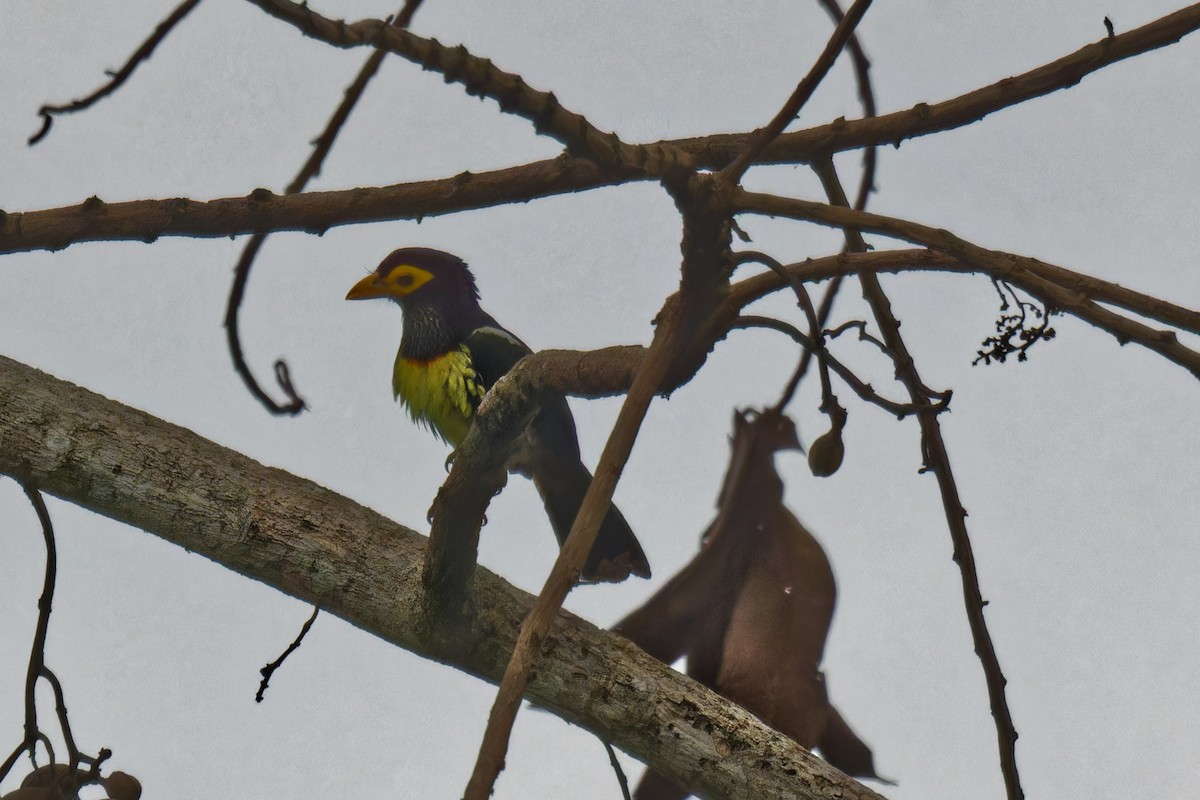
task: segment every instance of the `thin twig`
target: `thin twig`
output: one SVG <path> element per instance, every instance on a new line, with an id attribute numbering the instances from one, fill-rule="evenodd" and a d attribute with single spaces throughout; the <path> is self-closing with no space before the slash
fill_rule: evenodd
<path id="1" fill-rule="evenodd" d="M 960 568 L 964 604 L 976 652 L 982 664 L 992 713 L 996 727 L 1000 765 L 1009 800 L 1024 800 L 1014 753 L 1017 735 L 1008 706 L 1005 691 L 1006 682 L 983 613 L 984 603 L 980 589 L 971 542 L 965 521 L 966 512 L 960 497 L 936 414 L 922 410 L 917 414 L 922 430 L 922 451 L 926 468 L 936 475 L 953 544 L 953 559 Z M 864 273 L 859 276 L 864 296 L 871 308 L 888 349 L 896 355 L 897 377 L 906 385 L 913 403 L 928 403 L 929 399 L 915 364 L 899 331 L 899 323 L 876 275 Z M 847 207 L 848 202 L 832 162 L 828 160 L 814 165 L 832 205 Z M 847 250 L 861 252 L 867 248 L 858 228 L 845 227 Z"/>
<path id="2" fill-rule="evenodd" d="M 610 504 L 617 480 L 628 458 L 650 403 L 672 365 L 678 346 L 676 331 L 679 316 L 667 316 L 659 325 L 646 357 L 635 376 L 601 456 L 592 481 L 571 530 L 533 607 L 524 621 L 493 705 L 475 765 L 464 795 L 465 800 L 487 800 L 502 769 L 514 720 L 542 645 L 567 594 L 576 583 Z"/>
<path id="3" fill-rule="evenodd" d="M 68 718 L 68 714 L 65 702 L 65 694 L 61 683 L 55 674 L 43 664 L 39 675 L 50 684 L 55 700 L 55 706 L 62 734 L 67 748 L 70 768 L 73 770 L 77 768 L 81 762 L 91 763 L 95 760 L 80 753 L 76 745 Z"/>
<path id="4" fill-rule="evenodd" d="M 294 194 L 302 191 L 312 177 L 319 175 L 324 160 L 353 109 L 389 52 L 382 48 L 376 48 L 366 60 L 355 79 L 345 91 L 343 99 L 321 134 L 314 142 L 314 148 L 304 166 L 285 190 L 286 194 Z M 407 0 L 390 24 L 394 28 L 407 29 L 423 0 Z"/>
<path id="5" fill-rule="evenodd" d="M 228 346 L 235 370 L 253 396 L 272 414 L 295 416 L 306 408 L 305 402 L 292 385 L 289 368 L 285 360 L 277 359 L 273 364 L 278 385 L 287 397 L 287 402 L 282 405 L 269 396 L 253 376 L 245 357 L 240 339 L 239 312 L 253 261 L 265 241 L 267 233 L 256 233 L 251 237 L 238 260 L 232 285 L 228 296 L 224 324 Z"/>
<path id="6" fill-rule="evenodd" d="M 100 782 L 99 767 L 111 754 L 110 750 L 102 748 L 96 757 L 87 756 L 78 751 L 69 721 L 62 684 L 57 677 L 45 664 L 45 647 L 56 582 L 57 560 L 54 529 L 49 513 L 39 489 L 32 480 L 19 480 L 40 522 L 47 553 L 42 593 L 38 602 L 39 610 L 26 677 L 25 698 L 25 719 L 23 740 L 0 766 L 0 783 L 5 778 L 22 753 L 28 752 L 33 768 L 37 770 L 36 749 L 39 742 L 47 749 L 50 766 L 57 763 L 52 742 L 38 727 L 36 701 L 36 684 L 39 679 L 45 680 L 52 688 L 60 730 L 68 752 L 68 763 L 64 771 L 70 778 L 70 783 L 63 786 L 73 793 L 82 785 Z M 89 770 L 80 777 L 80 764 L 89 764 Z"/>
<path id="7" fill-rule="evenodd" d="M 856 0 L 848 12 L 839 22 L 821 54 L 781 109 L 766 127 L 756 132 L 742 153 L 720 172 L 721 179 L 731 184 L 737 184 L 748 168 L 783 131 L 793 120 L 821 83 L 870 6 L 872 0 Z"/>
<path id="8" fill-rule="evenodd" d="M 986 249 L 962 239 L 947 231 L 896 218 L 810 201 L 734 190 L 734 201 L 741 211 L 804 219 L 831 227 L 874 232 L 937 249 L 975 266 L 987 274 L 1002 276 L 1039 298 L 1054 310 L 1069 313 L 1111 334 L 1122 344 L 1133 341 L 1184 367 L 1200 379 L 1200 353 L 1183 345 L 1174 331 L 1155 329 L 1102 307 L 1087 296 L 1084 285 L 1099 285 L 1096 279 L 1086 276 L 1070 290 L 1051 278 L 1062 269 L 1034 259 Z M 1152 317 L 1171 306 L 1160 299 L 1144 297 L 1147 311 L 1136 310 Z M 1169 311 L 1176 317 L 1200 318 L 1197 312 L 1175 307 Z M 1109 284 L 1111 288 L 1119 291 L 1123 301 L 1134 305 L 1134 292 Z"/>
<path id="9" fill-rule="evenodd" d="M 38 601 L 38 614 L 26 677 L 25 696 L 25 745 L 32 757 L 39 734 L 36 704 L 36 683 L 45 671 L 45 647 L 56 582 L 56 550 L 54 530 L 47 508 L 39 490 L 32 482 L 22 482 L 22 487 L 35 511 L 41 526 L 46 552 L 43 588 Z"/>
<path id="10" fill-rule="evenodd" d="M 240 338 L 239 314 L 250 272 L 255 259 L 265 242 L 268 232 L 255 232 L 244 248 L 235 267 L 233 280 L 228 297 L 224 323 L 228 345 L 235 370 L 253 396 L 270 412 L 277 415 L 296 415 L 305 409 L 305 403 L 294 388 L 286 361 L 278 358 L 274 363 L 276 382 L 287 397 L 286 404 L 279 404 L 265 392 L 254 377 L 245 358 Z M 319 137 L 315 140 L 312 152 L 298 173 L 285 189 L 285 195 L 301 193 L 313 176 L 318 175 L 324 160 L 345 123 L 387 54 L 386 50 L 378 48 L 369 56 L 353 82 L 345 91 L 342 100 Z M 406 28 L 423 0 L 407 0 L 391 25 Z"/>
<path id="11" fill-rule="evenodd" d="M 870 72 L 870 62 L 855 30 L 848 40 L 845 48 L 849 55 L 854 72 L 864 119 L 871 119 L 877 115 L 877 107 Z M 863 166 L 854 208 L 858 210 L 865 210 L 875 186 L 875 178 L 878 156 L 878 145 L 870 144 L 863 148 Z M 827 324 L 833 303 L 841 287 L 843 276 L 837 275 L 832 278 L 823 295 L 818 317 L 821 329 Z M 788 392 L 795 392 L 794 388 L 805 375 L 811 359 L 811 352 L 805 349 L 788 385 Z M 841 24 L 845 16 L 837 0 L 818 0 L 837 24 Z"/>
<path id="12" fill-rule="evenodd" d="M 760 252 L 741 252 L 736 255 L 737 263 L 756 262 L 766 266 L 790 284 L 809 325 L 809 341 L 814 345 L 811 349 L 806 347 L 779 400 L 773 407 L 777 411 L 782 411 L 790 402 L 805 372 L 812 353 L 816 354 L 818 365 L 822 396 L 821 410 L 828 415 L 834 416 L 841 408 L 832 392 L 826 360 L 826 353 L 822 331 L 826 320 L 820 318 L 802 281 L 771 256 Z M 827 293 L 825 300 L 831 300 L 831 296 Z M 823 309 L 828 310 L 823 301 Z"/>
<path id="13" fill-rule="evenodd" d="M 825 331 L 827 339 L 837 338 L 849 330 L 856 329 L 859 333 L 859 340 L 872 344 L 896 365 L 897 361 L 897 356 L 882 340 L 866 331 L 866 322 L 862 320 L 850 320 L 834 329 Z M 921 388 L 922 393 L 928 397 L 942 401 L 948 402 L 953 393 L 952 390 L 937 391 L 922 383 Z"/>
<path id="14" fill-rule="evenodd" d="M 846 47 L 854 72 L 864 119 L 871 119 L 877 115 L 877 107 L 870 72 L 870 62 L 855 31 L 848 40 Z M 863 167 L 854 206 L 855 210 L 865 210 L 875 186 L 875 179 L 878 157 L 878 144 L 869 144 L 863 148 Z M 823 296 L 818 317 L 822 328 L 827 324 L 833 303 L 842 285 L 843 276 L 837 275 L 832 278 Z M 818 0 L 838 25 L 844 20 L 844 14 L 837 0 Z M 806 373 L 810 360 L 809 351 L 805 350 L 795 370 L 792 381 L 798 383 Z"/>
<path id="15" fill-rule="evenodd" d="M 270 680 L 275 672 L 291 654 L 301 646 L 303 640 L 311 628 L 319 613 L 320 609 L 319 605 L 314 605 L 312 613 L 302 627 L 296 638 L 283 652 L 280 656 L 260 669 L 262 679 L 255 696 L 256 703 L 262 702 Z"/>
<path id="16" fill-rule="evenodd" d="M 627 778 L 617 758 L 615 750 L 609 742 L 601 737 L 601 741 L 606 751 L 619 784 L 623 800 L 631 800 L 630 792 Z"/>
<path id="17" fill-rule="evenodd" d="M 851 59 L 854 71 L 864 119 L 876 117 L 877 111 L 873 87 L 870 76 L 870 63 L 855 31 L 850 37 L 845 48 Z M 874 180 L 877 162 L 877 145 L 872 144 L 864 147 L 863 158 L 863 169 L 854 206 L 857 210 L 864 210 L 874 189 Z M 837 0 L 818 0 L 834 20 L 836 25 L 842 22 L 844 15 Z M 836 294 L 837 286 L 830 286 L 830 292 Z"/>
<path id="18" fill-rule="evenodd" d="M 908 403 L 899 403 L 879 395 L 870 384 L 865 382 L 846 366 L 830 353 L 827 353 L 828 366 L 864 401 L 877 406 L 901 419 L 921 411 L 939 414 L 948 408 L 952 393 L 947 391 L 931 395 L 931 402 L 922 404 Z M 813 344 L 812 340 L 797 328 L 789 323 L 774 318 L 755 315 L 744 315 L 736 318 L 730 326 L 730 330 L 737 329 L 762 328 L 774 330 L 785 334 L 807 349 Z"/>
<path id="19" fill-rule="evenodd" d="M 140 45 L 120 70 L 115 73 L 109 73 L 110 81 L 88 96 L 63 105 L 43 105 L 38 112 L 42 119 L 42 127 L 28 139 L 27 144 L 31 146 L 37 144 L 49 134 L 53 123 L 53 116 L 73 113 L 87 109 L 101 99 L 114 92 L 122 86 L 141 62 L 149 59 L 155 49 L 179 22 L 199 4 L 200 0 L 186 0 L 158 25 L 152 35 Z"/>

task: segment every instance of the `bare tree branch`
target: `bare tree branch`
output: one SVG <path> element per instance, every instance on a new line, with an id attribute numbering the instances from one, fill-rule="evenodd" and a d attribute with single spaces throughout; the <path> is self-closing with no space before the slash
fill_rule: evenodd
<path id="1" fill-rule="evenodd" d="M 599 130 L 583 116 L 564 107 L 553 94 L 533 89 L 518 75 L 502 71 L 489 60 L 475 57 L 464 46 L 446 47 L 439 42 L 388 26 L 380 20 L 367 20 L 351 23 L 326 18 L 302 4 L 284 0 L 248 0 L 266 12 L 299 28 L 305 35 L 339 47 L 378 46 L 462 85 L 468 94 L 495 100 L 503 111 L 531 120 L 538 132 L 554 137 L 563 143 L 571 154 L 591 160 L 603 169 L 631 171 L 635 174 L 661 175 L 680 166 L 684 153 L 664 143 L 642 146 L 630 145 L 620 140 L 616 134 Z"/>
<path id="2" fill-rule="evenodd" d="M 870 63 L 859 41 L 857 33 L 853 33 L 845 46 L 853 66 L 864 118 L 876 117 L 877 112 L 875 98 L 870 76 Z M 857 210 L 864 210 L 873 191 L 877 160 L 877 145 L 869 145 L 864 148 L 863 159 L 863 169 L 854 206 Z M 843 13 L 837 0 L 817 0 L 838 24 L 843 20 Z M 836 294 L 837 288 L 836 284 L 829 288 L 829 301 Z"/>
<path id="3" fill-rule="evenodd" d="M 149 59 L 158 45 L 162 42 L 175 26 L 197 6 L 200 0 L 184 0 L 171 14 L 158 25 L 152 35 L 141 44 L 119 71 L 110 74 L 110 81 L 88 96 L 62 105 L 43 105 L 38 112 L 42 119 L 42 127 L 28 139 L 28 145 L 35 145 L 47 136 L 51 129 L 54 116 L 67 114 L 83 111 L 121 87 L 142 62 Z"/>
<path id="4" fill-rule="evenodd" d="M 828 372 L 827 355 L 823 333 L 836 288 L 831 286 L 834 291 L 828 291 L 823 299 L 820 315 L 814 307 L 802 280 L 783 266 L 780 262 L 765 253 L 744 251 L 735 255 L 738 263 L 756 262 L 763 264 L 786 281 L 792 288 L 799 306 L 805 314 L 809 327 L 809 332 L 803 353 L 779 400 L 773 407 L 777 411 L 783 411 L 793 398 L 814 352 L 818 361 L 822 398 L 821 410 L 828 415 L 836 415 L 844 421 L 845 413 L 832 392 Z"/>
<path id="5" fill-rule="evenodd" d="M 922 432 L 922 453 L 926 468 L 935 473 L 953 543 L 953 561 L 959 565 L 965 608 L 976 653 L 982 664 L 992 713 L 996 727 L 1000 766 L 1009 800 L 1024 800 L 1016 762 L 1015 748 L 1017 735 L 1008 706 L 1005 690 L 1006 682 L 983 613 L 984 606 L 971 543 L 965 520 L 967 514 L 960 497 L 936 412 L 921 408 L 917 416 Z M 859 275 L 864 297 L 870 306 L 888 350 L 894 354 L 897 378 L 904 384 L 914 405 L 929 404 L 930 398 L 915 363 L 900 332 L 900 324 L 876 274 L 863 273 Z M 814 165 L 832 205 L 851 210 L 831 159 Z M 866 246 L 858 227 L 844 227 L 847 249 L 854 252 L 866 252 Z"/>
<path id="6" fill-rule="evenodd" d="M 96 197 L 66 208 L 0 214 L 0 253 L 63 248 L 79 242 L 121 240 L 155 241 L 159 236 L 223 237 L 262 231 L 295 230 L 319 233 L 338 225 L 400 219 L 413 219 L 518 202 L 642 179 L 655 179 L 655 175 L 615 175 L 584 159 L 565 156 L 495 171 L 390 186 L 304 194 L 280 199 L 264 189 L 242 198 L 227 198 L 205 202 L 181 198 L 106 204 Z M 1086 75 L 1124 59 L 1174 43 L 1200 27 L 1200 4 L 1193 5 L 1126 33 L 1094 43 L 1042 67 L 937 104 L 919 104 L 907 110 L 862 120 L 841 120 L 780 136 L 762 155 L 758 164 L 806 163 L 818 156 L 928 135 L 974 123 L 991 113 L 1078 83 Z M 742 133 L 663 141 L 655 144 L 683 151 L 699 168 L 722 169 L 743 150 L 750 134 Z"/>
<path id="7" fill-rule="evenodd" d="M 682 216 L 681 291 L 667 299 L 655 320 L 655 336 L 633 379 L 570 532 L 529 616 L 525 620 L 493 705 L 475 767 L 465 793 L 466 800 L 487 800 L 503 764 L 512 726 L 534 666 L 542 655 L 542 647 L 567 594 L 575 585 L 595 541 L 621 475 L 653 397 L 667 386 L 684 381 L 702 364 L 707 348 L 696 357 L 697 344 L 726 293 L 734 264 L 729 249 L 731 231 L 727 184 L 713 175 L 692 175 L 663 180 Z"/>
<path id="8" fill-rule="evenodd" d="M 680 318 L 672 316 L 660 324 L 646 357 L 639 367 L 596 468 L 595 473 L 570 532 L 532 609 L 524 621 L 493 705 L 475 766 L 464 794 L 464 800 L 487 800 L 502 768 L 513 724 L 531 677 L 533 666 L 541 658 L 543 645 L 568 593 L 575 585 L 598 534 L 620 475 L 629 456 L 650 403 L 673 364 L 678 344 Z"/>
<path id="9" fill-rule="evenodd" d="M 1053 273 L 1065 278 L 1067 273 L 1037 260 L 986 249 L 962 239 L 947 231 L 900 219 L 805 200 L 739 191 L 736 201 L 742 211 L 807 220 L 832 227 L 878 233 L 940 250 L 991 274 L 1005 277 L 1046 302 L 1055 309 L 1070 313 L 1111 334 L 1122 344 L 1133 341 L 1184 367 L 1200 379 L 1200 354 L 1180 343 L 1174 331 L 1156 330 L 1100 306 L 1080 291 L 1083 286 L 1103 287 L 1112 303 L 1119 299 L 1123 304 L 1140 305 L 1137 293 L 1089 278 L 1075 282 L 1072 288 L 1062 287 L 1046 276 Z M 1189 324 L 1188 331 L 1199 318 L 1196 313 L 1158 299 L 1143 296 L 1147 310 L 1137 309 L 1142 314 L 1166 313 Z"/>
<path id="10" fill-rule="evenodd" d="M 641 346 L 618 346 L 585 353 L 557 350 L 540 351 L 522 360 L 492 388 L 478 410 L 465 439 L 456 450 L 453 465 L 432 506 L 428 557 L 423 570 L 423 582 L 430 605 L 426 612 L 428 626 L 433 632 L 443 623 L 452 623 L 464 609 L 451 604 L 462 604 L 475 566 L 481 520 L 493 495 L 506 483 L 506 454 L 545 398 L 579 392 L 592 398 L 626 393 L 647 353 Z"/>
<path id="11" fill-rule="evenodd" d="M 948 408 L 950 393 L 944 393 L 935 400 L 924 406 L 899 403 L 888 399 L 878 394 L 871 385 L 865 382 L 831 354 L 826 354 L 829 367 L 864 401 L 877 406 L 900 419 L 916 413 L 924 407 L 935 413 L 940 413 Z M 776 319 L 754 315 L 744 315 L 736 319 L 731 328 L 769 328 L 785 334 L 804 347 L 806 352 L 810 352 L 814 344 L 812 339 L 794 326 Z M 781 408 L 783 403 L 777 403 L 775 408 Z"/>
<path id="12" fill-rule="evenodd" d="M 56 796 L 75 797 L 80 787 L 101 782 L 99 768 L 111 755 L 111 750 L 103 749 L 94 757 L 79 752 L 68 717 L 63 686 L 55 674 L 45 663 L 45 648 L 57 577 L 57 553 L 54 528 L 36 479 L 26 476 L 16 477 L 20 483 L 39 520 L 46 550 L 43 589 L 38 601 L 38 615 L 26 675 L 24 703 L 24 735 L 21 742 L 0 765 L 0 781 L 4 780 L 22 753 L 28 753 L 34 771 L 22 782 L 22 786 L 36 786 L 41 784 L 29 782 L 31 777 L 43 775 L 48 783 L 58 788 Z M 68 763 L 58 763 L 51 740 L 40 728 L 37 719 L 36 688 L 38 680 L 46 680 L 54 696 L 59 729 L 67 750 Z M 49 757 L 49 765 L 37 767 L 37 746 L 41 742 Z M 87 771 L 80 769 L 81 765 L 88 765 Z"/>
<path id="13" fill-rule="evenodd" d="M 841 52 L 854 33 L 855 29 L 870 6 L 872 0 L 856 0 L 849 12 L 839 20 L 834 32 L 816 61 L 777 114 L 766 127 L 755 132 L 744 150 L 727 166 L 721 171 L 722 179 L 732 184 L 738 183 L 749 167 L 797 116 L 832 67 Z"/>
<path id="14" fill-rule="evenodd" d="M 235 369 L 252 395 L 270 412 L 277 415 L 297 415 L 305 408 L 305 403 L 293 386 L 288 365 L 282 358 L 276 360 L 274 366 L 277 383 L 287 397 L 287 403 L 282 405 L 269 396 L 254 377 L 245 358 L 239 331 L 239 314 L 250 272 L 268 234 L 260 231 L 254 234 L 245 245 L 234 270 L 234 277 L 228 297 L 224 325 L 226 329 L 228 345 Z M 342 101 L 334 112 L 320 136 L 313 143 L 313 150 L 299 172 L 285 190 L 286 195 L 300 193 L 312 178 L 319 173 L 324 160 L 346 121 L 387 54 L 386 50 L 376 48 L 366 60 L 353 82 L 345 91 Z M 395 19 L 390 24 L 398 28 L 406 28 L 423 0 L 407 0 Z"/>
<path id="15" fill-rule="evenodd" d="M 0 356 L 0 472 L 37 481 L 44 491 L 153 533 L 322 608 L 386 640 L 494 681 L 501 675 L 531 598 L 483 569 L 476 569 L 470 588 L 473 607 L 488 610 L 471 618 L 449 641 L 433 639 L 421 627 L 424 593 L 419 577 L 425 554 L 425 538 L 309 481 L 264 466 L 185 430 Z M 758 720 L 625 642 L 568 614 L 559 614 L 528 692 L 531 700 L 649 763 L 703 797 L 756 798 L 785 797 L 861 800 L 880 796 L 849 779 Z"/>
<path id="16" fill-rule="evenodd" d="M 1200 313 L 1159 298 L 1104 280 L 1032 258 L 994 251 L 1002 257 L 983 263 L 965 260 L 937 250 L 919 249 L 915 250 L 879 250 L 867 253 L 852 253 L 823 257 L 785 265 L 785 269 L 808 283 L 867 272 L 895 273 L 913 270 L 923 270 L 981 274 L 1018 285 L 1049 303 L 1047 290 L 1072 302 L 1087 301 L 1113 304 L 1145 317 L 1175 326 L 1189 332 L 1200 334 Z M 738 310 L 770 293 L 789 285 L 770 271 L 745 279 L 732 286 L 727 305 Z"/>
<path id="17" fill-rule="evenodd" d="M 57 558 L 54 532 L 47 508 L 34 482 L 21 480 L 22 487 L 34 508 L 41 525 L 46 552 L 42 592 L 38 601 L 38 615 L 29 657 L 24 694 L 24 734 L 21 742 L 0 767 L 0 781 L 5 778 L 22 753 L 28 752 L 32 762 L 36 767 L 36 745 L 42 737 L 37 721 L 36 686 L 45 669 L 45 644 L 48 633 L 57 573 Z M 66 740 L 73 762 L 77 754 L 69 729 L 65 727 Z"/>
<path id="18" fill-rule="evenodd" d="M 275 659 L 260 669 L 261 681 L 255 696 L 255 703 L 262 703 L 271 678 L 289 656 L 299 648 L 319 614 L 320 606 L 314 605 L 312 613 L 302 626 L 300 631 L 291 644 Z"/>

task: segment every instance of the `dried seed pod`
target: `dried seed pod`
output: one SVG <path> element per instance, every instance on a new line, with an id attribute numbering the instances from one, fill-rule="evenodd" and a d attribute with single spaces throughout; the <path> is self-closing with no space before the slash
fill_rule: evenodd
<path id="1" fill-rule="evenodd" d="M 819 477 L 827 477 L 833 475 L 840 468 L 844 455 L 844 445 L 841 428 L 836 426 L 819 437 L 811 444 L 807 456 L 808 464 L 813 475 Z"/>
<path id="2" fill-rule="evenodd" d="M 133 776 L 120 771 L 114 771 L 101 781 L 111 800 L 139 800 L 142 793 L 141 783 Z"/>
<path id="3" fill-rule="evenodd" d="M 75 787 L 86 785 L 88 778 L 88 773 L 82 769 L 76 769 L 73 781 L 69 764 L 51 763 L 38 768 L 33 771 L 24 778 L 21 784 L 21 788 L 45 788 L 52 793 L 48 797 L 55 798 L 64 797 Z"/>
<path id="4" fill-rule="evenodd" d="M 56 790 L 52 787 L 38 786 L 24 786 L 0 797 L 0 800 L 54 800 L 60 796 Z"/>

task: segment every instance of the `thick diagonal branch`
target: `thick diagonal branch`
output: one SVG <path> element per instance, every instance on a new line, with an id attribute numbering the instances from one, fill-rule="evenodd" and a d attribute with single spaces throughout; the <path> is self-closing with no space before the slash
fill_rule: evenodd
<path id="1" fill-rule="evenodd" d="M 477 569 L 469 588 L 474 607 L 487 610 L 461 627 L 454 642 L 432 641 L 421 628 L 424 594 L 419 577 L 426 550 L 424 537 L 312 482 L 263 465 L 180 428 L 0 356 L 0 473 L 35 480 L 44 491 L 147 531 L 320 607 L 386 640 L 493 681 L 500 677 L 531 598 L 485 570 Z M 706 797 L 755 798 L 790 797 L 856 800 L 879 797 L 732 705 L 618 638 L 564 613 L 529 687 L 529 698 L 571 722 L 582 725 Z"/>

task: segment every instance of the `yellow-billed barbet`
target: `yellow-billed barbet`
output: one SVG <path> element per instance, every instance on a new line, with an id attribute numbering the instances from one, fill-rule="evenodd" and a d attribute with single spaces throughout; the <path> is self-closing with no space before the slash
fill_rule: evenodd
<path id="1" fill-rule="evenodd" d="M 429 248 L 402 248 L 391 253 L 373 272 L 354 285 L 346 296 L 350 300 L 384 298 L 396 301 L 402 309 L 402 333 L 392 379 L 394 393 L 415 421 L 424 424 L 456 448 L 466 435 L 476 409 L 487 390 L 532 350 L 481 308 L 474 278 L 463 259 Z M 545 403 L 530 424 L 519 453 L 510 461 L 509 469 L 531 476 L 541 496 L 560 546 L 566 539 L 592 477 L 581 461 L 575 425 L 564 397 Z M 631 574 L 649 578 L 650 570 L 641 547 L 618 509 L 610 505 L 581 578 L 593 581 L 619 581 Z"/>

